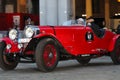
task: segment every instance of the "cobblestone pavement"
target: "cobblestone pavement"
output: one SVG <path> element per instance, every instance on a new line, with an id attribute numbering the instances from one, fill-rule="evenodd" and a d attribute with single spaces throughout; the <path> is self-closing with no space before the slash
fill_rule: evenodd
<path id="1" fill-rule="evenodd" d="M 65 61 L 59 62 L 58 66 L 57 67 L 53 72 L 45 73 L 38 71 L 37 68 L 36 64 L 22 64 L 20 63 L 16 69 L 11 71 L 4 71 L 0 69 L 0 80 L 120 80 L 120 65 L 113 65 L 113 64 L 110 58 L 108 57 L 103 57 L 99 58 L 91 60 L 91 62 L 87 65 L 83 66 L 79 64 L 76 60 Z"/>

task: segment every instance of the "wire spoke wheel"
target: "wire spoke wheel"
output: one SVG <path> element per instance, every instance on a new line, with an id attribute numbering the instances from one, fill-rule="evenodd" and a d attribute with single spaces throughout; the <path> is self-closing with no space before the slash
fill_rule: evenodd
<path id="1" fill-rule="evenodd" d="M 59 54 L 57 46 L 54 40 L 50 38 L 46 38 L 46 39 L 41 40 L 38 44 L 35 52 L 36 62 L 37 65 L 39 70 L 45 72 L 49 72 L 55 69 L 58 63 L 59 59 Z"/>
<path id="2" fill-rule="evenodd" d="M 46 45 L 43 55 L 45 65 L 49 67 L 53 66 L 55 63 L 57 58 L 56 55 L 57 52 L 54 46 L 52 45 Z"/>

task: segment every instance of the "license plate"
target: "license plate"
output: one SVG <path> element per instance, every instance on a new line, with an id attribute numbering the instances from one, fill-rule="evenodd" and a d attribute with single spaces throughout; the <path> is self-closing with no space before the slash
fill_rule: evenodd
<path id="1" fill-rule="evenodd" d="M 21 38 L 23 39 L 18 39 L 18 43 L 26 43 L 30 42 L 31 38 Z"/>

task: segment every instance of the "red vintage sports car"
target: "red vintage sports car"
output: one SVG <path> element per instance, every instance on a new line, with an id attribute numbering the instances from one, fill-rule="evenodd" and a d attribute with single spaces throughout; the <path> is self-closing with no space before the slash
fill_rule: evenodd
<path id="1" fill-rule="evenodd" d="M 37 64 L 39 70 L 42 71 L 47 72 L 51 71 L 55 69 L 58 63 L 58 61 L 73 59 L 76 59 L 79 63 L 83 64 L 87 64 L 91 59 L 91 58 L 95 58 L 103 56 L 110 56 L 114 64 L 120 64 L 120 35 L 118 35 L 108 30 L 101 29 L 97 32 L 99 32 L 99 34 L 95 33 L 95 30 L 88 26 L 81 26 L 77 25 L 65 26 L 42 26 L 26 25 L 24 30 L 22 31 L 17 30 L 15 29 L 11 29 L 8 34 L 9 35 L 0 39 L 0 67 L 4 70 L 11 70 L 15 68 L 20 62 L 26 63 L 30 63 L 32 62 Z"/>

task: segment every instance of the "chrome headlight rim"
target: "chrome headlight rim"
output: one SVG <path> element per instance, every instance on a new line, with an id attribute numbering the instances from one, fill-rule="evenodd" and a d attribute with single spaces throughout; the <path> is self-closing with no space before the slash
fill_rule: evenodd
<path id="1" fill-rule="evenodd" d="M 29 38 L 33 37 L 34 33 L 34 29 L 31 27 L 27 27 L 24 31 L 26 37 Z"/>
<path id="2" fill-rule="evenodd" d="M 12 29 L 10 30 L 8 35 L 11 40 L 15 40 L 17 38 L 18 32 L 16 29 Z"/>

